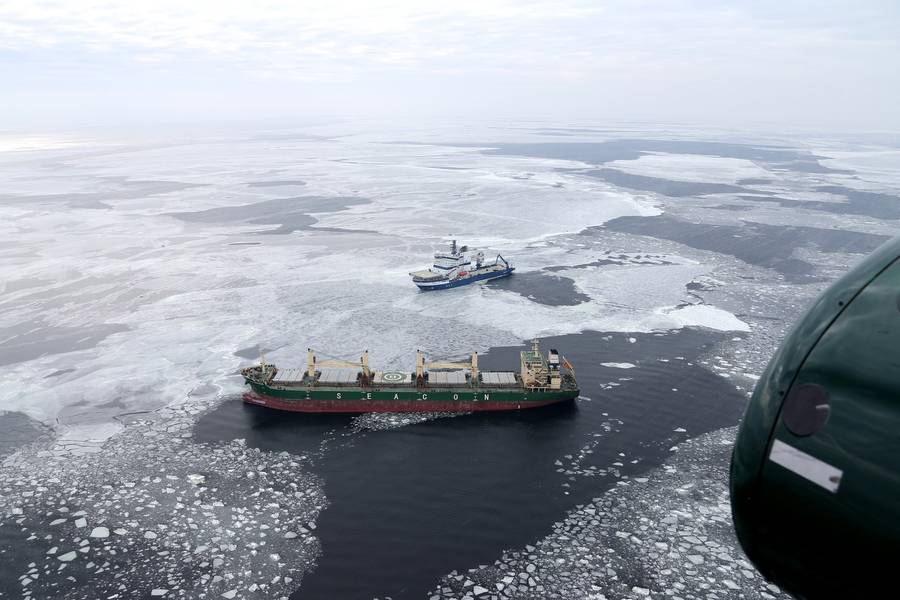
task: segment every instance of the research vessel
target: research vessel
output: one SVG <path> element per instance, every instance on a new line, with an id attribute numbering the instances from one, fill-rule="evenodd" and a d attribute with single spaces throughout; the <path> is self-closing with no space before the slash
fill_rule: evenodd
<path id="1" fill-rule="evenodd" d="M 452 240 L 450 252 L 437 252 L 434 256 L 434 262 L 431 268 L 410 273 L 414 284 L 424 291 L 441 290 L 507 276 L 513 273 L 515 269 L 508 261 L 498 254 L 492 263 L 484 263 L 484 254 L 480 251 L 473 255 L 467 255 L 468 246 L 457 246 L 456 240 Z"/>
<path id="2" fill-rule="evenodd" d="M 259 364 L 241 369 L 241 373 L 251 390 L 243 395 L 244 402 L 280 410 L 315 413 L 370 412 L 460 412 L 518 410 L 574 400 L 580 394 L 572 365 L 553 348 L 544 356 L 536 339 L 529 350 L 520 352 L 519 371 L 481 371 L 478 366 L 478 353 L 472 353 L 468 362 L 427 362 L 424 353 L 417 351 L 415 371 L 372 371 L 369 367 L 368 352 L 363 353 L 358 363 L 341 360 L 318 360 L 313 350 L 308 350 L 306 368 L 280 368 L 261 357 Z"/>

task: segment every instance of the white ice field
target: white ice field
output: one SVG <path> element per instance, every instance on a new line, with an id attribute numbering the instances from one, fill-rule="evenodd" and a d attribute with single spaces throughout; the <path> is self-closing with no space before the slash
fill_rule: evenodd
<path id="1" fill-rule="evenodd" d="M 475 148 L 398 143 L 386 132 L 378 139 L 350 135 L 334 138 L 246 136 L 146 142 L 123 140 L 48 142 L 48 148 L 2 152 L 0 161 L 4 200 L 0 206 L 0 282 L 0 329 L 12 354 L 0 377 L 0 402 L 6 410 L 21 411 L 50 424 L 70 406 L 102 420 L 129 409 L 153 408 L 183 399 L 195 388 L 211 384 L 225 394 L 242 389 L 234 371 L 248 360 L 233 353 L 258 344 L 270 349 L 269 359 L 279 364 L 299 364 L 307 346 L 338 356 L 369 348 L 376 365 L 394 368 L 407 366 L 416 347 L 436 356 L 455 355 L 543 335 L 577 332 L 588 328 L 610 331 L 651 331 L 692 325 L 746 331 L 747 323 L 714 306 L 674 308 L 690 302 L 683 286 L 716 266 L 672 255 L 668 265 L 589 268 L 561 272 L 594 301 L 571 306 L 539 305 L 514 292 L 476 287 L 432 295 L 416 292 L 406 273 L 427 264 L 431 253 L 449 238 L 510 256 L 521 272 L 593 261 L 596 251 L 546 242 L 620 216 L 659 214 L 659 207 L 647 194 L 629 193 L 597 180 L 557 171 L 566 161 L 484 155 Z M 360 198 L 368 202 L 334 212 L 316 212 L 314 228 L 283 235 L 259 235 L 280 225 L 248 223 L 253 217 L 215 222 L 185 221 L 170 215 L 303 196 Z M 110 334 L 79 349 L 78 340 L 108 325 Z M 94 410 L 114 401 L 116 410 Z M 14 354 L 23 345 L 22 361 Z"/>

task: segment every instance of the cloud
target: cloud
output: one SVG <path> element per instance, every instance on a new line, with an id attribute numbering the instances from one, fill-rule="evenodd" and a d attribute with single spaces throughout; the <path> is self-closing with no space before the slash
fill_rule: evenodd
<path id="1" fill-rule="evenodd" d="M 686 98 L 684 108 L 706 95 L 721 97 L 721 84 L 740 87 L 751 79 L 803 97 L 802 87 L 822 87 L 824 74 L 878 83 L 875 71 L 886 69 L 900 54 L 899 10 L 889 2 L 818 2 L 784 3 L 767 0 L 742 5 L 703 0 L 637 0 L 628 2 L 519 0 L 386 1 L 162 0 L 139 3 L 104 0 L 10 0 L 0 4 L 0 75 L 27 95 L 30 81 L 43 78 L 74 86 L 77 78 L 99 84 L 140 86 L 159 76 L 162 86 L 197 79 L 197 74 L 215 74 L 221 83 L 242 86 L 248 82 L 351 82 L 377 87 L 377 77 L 391 81 L 398 94 L 415 94 L 417 82 L 445 76 L 447 86 L 480 86 L 489 97 L 493 88 L 531 86 L 533 97 L 549 101 L 550 88 L 563 82 L 574 87 L 573 92 L 591 97 L 614 90 L 630 96 L 635 107 L 643 96 L 661 88 Z M 897 92 L 897 76 L 882 77 L 883 93 Z M 360 87 L 360 95 L 390 96 L 390 90 Z M 698 91 L 694 100 L 686 85 Z"/>
<path id="2" fill-rule="evenodd" d="M 469 61 L 471 68 L 492 67 L 553 66 L 595 55 L 602 64 L 607 54 L 653 55 L 690 53 L 720 45 L 729 39 L 779 46 L 833 43 L 833 31 L 825 25 L 802 23 L 793 25 L 729 8 L 670 2 L 635 2 L 621 3 L 482 0 L 456 0 L 452 2 L 405 1 L 255 2 L 160 0 L 144 3 L 109 2 L 104 0 L 48 1 L 14 1 L 0 4 L 0 47 L 27 54 L 30 49 L 53 47 L 82 50 L 86 61 L 97 55 L 119 53 L 123 56 L 153 56 L 176 61 L 185 56 L 210 61 L 238 60 L 250 65 L 273 61 L 303 69 L 313 62 L 329 61 L 344 64 L 350 59 L 362 69 L 373 66 L 406 68 L 448 61 Z"/>

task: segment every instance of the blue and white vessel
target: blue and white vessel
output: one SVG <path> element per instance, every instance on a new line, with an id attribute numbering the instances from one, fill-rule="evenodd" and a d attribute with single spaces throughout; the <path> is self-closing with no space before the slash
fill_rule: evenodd
<path id="1" fill-rule="evenodd" d="M 450 252 L 435 252 L 433 266 L 428 269 L 409 273 L 413 281 L 420 289 L 425 291 L 447 289 L 511 275 L 515 268 L 505 259 L 499 253 L 492 263 L 484 263 L 484 254 L 480 251 L 471 256 L 467 255 L 468 246 L 457 247 L 456 240 L 452 240 Z"/>

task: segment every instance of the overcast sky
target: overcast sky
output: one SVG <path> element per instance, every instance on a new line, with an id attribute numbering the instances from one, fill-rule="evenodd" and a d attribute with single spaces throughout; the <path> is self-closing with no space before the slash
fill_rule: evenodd
<path id="1" fill-rule="evenodd" d="M 0 129 L 215 119 L 292 118 L 326 115 L 419 118 L 530 118 L 591 122 L 641 120 L 741 127 L 763 125 L 839 130 L 900 130 L 900 2 L 890 0 L 713 2 L 704 0 L 650 1 L 413 0 L 393 1 L 152 0 L 125 2 L 102 0 L 0 0 Z"/>

